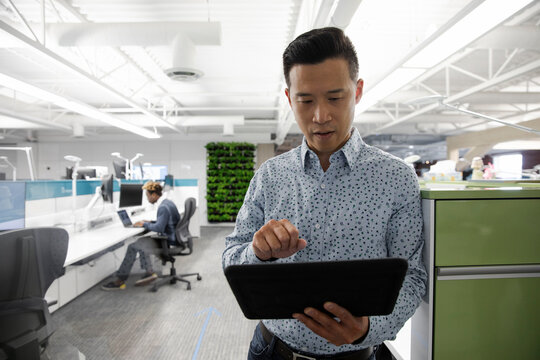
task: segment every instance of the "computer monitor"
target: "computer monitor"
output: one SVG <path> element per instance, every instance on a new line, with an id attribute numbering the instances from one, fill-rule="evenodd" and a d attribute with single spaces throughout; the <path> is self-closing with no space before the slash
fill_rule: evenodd
<path id="1" fill-rule="evenodd" d="M 126 162 L 123 161 L 113 160 L 113 165 L 116 178 L 121 179 L 125 179 L 126 177 Z"/>
<path id="2" fill-rule="evenodd" d="M 142 205 L 142 197 L 143 195 L 142 184 L 121 184 L 120 189 L 120 198 L 119 207 L 121 208 L 123 207 L 138 206 Z"/>
<path id="3" fill-rule="evenodd" d="M 95 178 L 97 177 L 96 169 L 90 168 L 79 168 L 77 171 L 77 179 Z M 66 167 L 66 179 L 72 179 L 73 173 L 73 167 Z"/>
<path id="4" fill-rule="evenodd" d="M 77 171 L 77 179 L 84 179 L 88 178 L 95 179 L 96 177 L 96 169 L 90 168 L 79 168 Z"/>
<path id="5" fill-rule="evenodd" d="M 0 231 L 9 230 L 21 229 L 25 227 L 25 198 L 26 182 L 16 182 L 4 181 L 0 183 Z"/>
<path id="6" fill-rule="evenodd" d="M 102 197 L 104 202 L 113 202 L 113 178 L 114 178 L 112 174 L 105 176 L 102 179 L 101 191 Z"/>

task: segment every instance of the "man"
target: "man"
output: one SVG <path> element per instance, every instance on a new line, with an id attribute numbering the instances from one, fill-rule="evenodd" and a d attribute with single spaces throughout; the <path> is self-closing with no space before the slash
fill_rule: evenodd
<path id="1" fill-rule="evenodd" d="M 223 266 L 274 261 L 283 262 L 331 261 L 393 257 L 407 259 L 409 268 L 393 313 L 387 316 L 355 317 L 337 304 L 328 302 L 324 306 L 335 318 L 310 307 L 306 308 L 303 314 L 292 314 L 295 319 L 263 320 L 257 327 L 251 343 L 248 359 L 291 359 L 298 354 L 317 359 L 376 359 L 372 349 L 388 339 L 392 339 L 415 310 L 425 292 L 426 274 L 421 257 L 423 243 L 421 206 L 417 179 L 413 171 L 401 160 L 376 148 L 366 145 L 353 125 L 355 106 L 362 97 L 363 81 L 358 78 L 358 61 L 353 45 L 340 29 L 334 28 L 315 29 L 301 35 L 288 46 L 283 55 L 284 73 L 287 85 L 285 93 L 304 138 L 301 146 L 265 162 L 255 174 L 238 215 L 234 232 L 226 238 L 226 248 L 223 254 Z"/>
<path id="2" fill-rule="evenodd" d="M 129 245 L 127 251 L 114 280 L 101 286 L 103 290 L 122 290 L 126 287 L 125 282 L 129 276 L 132 267 L 136 259 L 137 252 L 139 253 L 141 268 L 145 269 L 146 273 L 134 285 L 139 286 L 148 284 L 158 278 L 157 274 L 153 271 L 150 256 L 154 250 L 161 247 L 161 242 L 148 236 L 138 238 L 134 243 Z M 135 227 L 144 227 L 147 231 L 151 231 L 166 235 L 170 244 L 175 246 L 176 242 L 175 227 L 180 219 L 180 215 L 174 203 L 167 199 L 162 198 L 162 187 L 158 182 L 149 181 L 142 187 L 146 192 L 147 199 L 152 204 L 157 203 L 158 208 L 156 221 L 139 221 L 134 224 Z"/>

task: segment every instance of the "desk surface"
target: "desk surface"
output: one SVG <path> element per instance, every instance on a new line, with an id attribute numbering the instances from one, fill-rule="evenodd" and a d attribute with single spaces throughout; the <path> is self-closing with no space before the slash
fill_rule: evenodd
<path id="1" fill-rule="evenodd" d="M 140 234 L 146 230 L 143 228 L 125 228 L 119 220 L 107 226 L 82 232 L 80 232 L 70 235 L 67 255 L 64 266 L 67 266 L 91 256 L 131 237 Z M 132 218 L 133 222 L 147 218 L 153 213 L 151 212 L 145 212 Z"/>

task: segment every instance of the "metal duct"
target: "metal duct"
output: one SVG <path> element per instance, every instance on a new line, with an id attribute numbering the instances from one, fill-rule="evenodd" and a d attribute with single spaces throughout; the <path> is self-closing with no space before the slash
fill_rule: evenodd
<path id="1" fill-rule="evenodd" d="M 63 23 L 47 25 L 47 35 L 49 41 L 59 46 L 91 46 L 95 47 L 106 46 L 152 46 L 171 45 L 179 33 L 189 38 L 195 45 L 221 45 L 221 24 L 217 22 L 150 22 L 148 23 L 87 23 L 73 24 Z"/>
<path id="2" fill-rule="evenodd" d="M 174 81 L 190 81 L 198 79 L 203 75 L 202 71 L 196 68 L 195 61 L 196 45 L 221 45 L 221 24 L 217 22 L 176 22 L 174 23 L 93 23 L 71 24 L 52 24 L 48 26 L 48 37 L 59 46 L 91 46 L 95 47 L 110 46 L 116 47 L 125 46 L 154 46 L 171 45 L 173 54 L 172 67 L 165 70 L 165 74 Z"/>

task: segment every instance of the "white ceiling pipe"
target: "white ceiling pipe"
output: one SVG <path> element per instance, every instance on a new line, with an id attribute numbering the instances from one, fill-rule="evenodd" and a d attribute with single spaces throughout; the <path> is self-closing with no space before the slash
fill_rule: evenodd
<path id="1" fill-rule="evenodd" d="M 334 12 L 331 16 L 327 25 L 344 29 L 349 25 L 351 20 L 359 6 L 362 0 L 339 0 Z"/>
<path id="2" fill-rule="evenodd" d="M 178 117 L 172 118 L 175 120 L 175 124 L 179 126 L 200 126 L 204 127 L 215 126 L 219 126 L 228 124 L 235 125 L 244 125 L 245 121 L 244 116 L 198 116 L 194 117 L 186 116 L 184 117 Z"/>
<path id="3" fill-rule="evenodd" d="M 150 46 L 171 45 L 179 33 L 183 34 L 191 40 L 194 45 L 221 45 L 221 24 L 217 22 L 147 22 L 143 23 L 92 23 L 70 24 L 47 24 L 48 40 L 60 46 L 92 46 L 96 47 L 107 46 Z"/>

